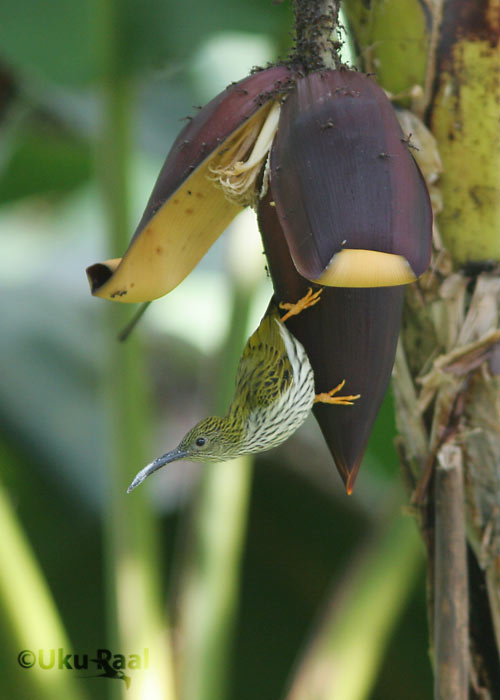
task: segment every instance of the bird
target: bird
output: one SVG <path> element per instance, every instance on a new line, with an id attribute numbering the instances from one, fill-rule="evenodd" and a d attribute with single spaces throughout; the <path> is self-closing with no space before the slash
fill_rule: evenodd
<path id="1" fill-rule="evenodd" d="M 129 494 L 151 474 L 165 465 L 178 460 L 217 462 L 228 460 L 241 455 L 261 452 L 276 447 L 290 437 L 305 421 L 314 403 L 318 402 L 341 405 L 352 405 L 361 395 L 337 395 L 345 383 L 345 379 L 329 391 L 316 394 L 313 370 L 303 345 L 294 337 L 284 323 L 291 317 L 320 302 L 322 288 L 314 292 L 310 287 L 306 294 L 295 303 L 282 302 L 278 305 L 272 300 L 258 328 L 247 341 L 238 365 L 234 397 L 224 417 L 212 416 L 205 418 L 188 431 L 177 447 L 151 462 L 138 473 L 126 490 Z M 287 312 L 281 317 L 279 309 Z"/>

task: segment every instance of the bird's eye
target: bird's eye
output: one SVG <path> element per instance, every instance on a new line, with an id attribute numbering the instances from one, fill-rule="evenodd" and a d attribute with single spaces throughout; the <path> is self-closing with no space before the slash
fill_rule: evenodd
<path id="1" fill-rule="evenodd" d="M 202 447 L 206 444 L 206 440 L 204 437 L 200 437 L 196 439 L 196 446 L 201 447 Z"/>

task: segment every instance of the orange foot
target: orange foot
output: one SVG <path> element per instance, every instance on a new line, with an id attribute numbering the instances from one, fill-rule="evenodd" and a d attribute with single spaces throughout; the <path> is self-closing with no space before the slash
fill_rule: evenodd
<path id="1" fill-rule="evenodd" d="M 315 305 L 319 300 L 322 292 L 322 288 L 313 293 L 312 288 L 309 288 L 307 294 L 295 303 L 280 303 L 279 307 L 288 311 L 280 320 L 284 322 L 294 315 L 298 315 L 305 309 Z"/>
<path id="2" fill-rule="evenodd" d="M 333 396 L 342 389 L 345 383 L 345 379 L 334 388 L 328 392 L 321 393 L 316 395 L 314 402 L 315 403 L 321 402 L 324 403 L 342 405 L 353 405 L 353 402 L 361 396 L 360 394 L 355 395 L 339 396 Z"/>

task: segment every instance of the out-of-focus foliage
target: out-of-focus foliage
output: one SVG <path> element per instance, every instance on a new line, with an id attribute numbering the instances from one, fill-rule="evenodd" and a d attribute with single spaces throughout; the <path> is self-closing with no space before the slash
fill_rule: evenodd
<path id="1" fill-rule="evenodd" d="M 94 3 L 81 0 L 54 0 L 49 3 L 40 3 L 35 0 L 21 0 L 14 3 L 3 3 L 0 9 L 0 43 L 5 60 L 27 75 L 70 86 L 92 83 L 101 74 L 100 53 L 106 50 L 106 37 L 102 35 L 102 16 L 115 3 L 119 8 L 119 24 L 117 31 L 120 48 L 120 73 L 128 75 L 136 75 L 173 64 L 179 68 L 193 55 L 199 45 L 218 32 L 231 31 L 251 32 L 271 35 L 280 48 L 285 44 L 291 17 L 289 5 L 274 5 L 266 0 L 256 0 L 250 4 L 241 2 L 231 4 L 226 0 L 215 0 L 205 3 L 194 0 L 181 2 L 158 0 L 120 0 L 114 3 Z"/>
<path id="2" fill-rule="evenodd" d="M 105 429 L 109 405 L 106 394 L 106 304 L 90 297 L 83 270 L 90 261 L 123 252 L 107 250 L 105 218 L 97 170 L 103 106 L 101 100 L 102 61 L 112 39 L 120 41 L 120 71 L 131 96 L 130 207 L 134 221 L 139 217 L 163 159 L 186 113 L 245 70 L 287 51 L 291 14 L 287 3 L 230 1 L 114 0 L 122 16 L 113 39 L 102 30 L 105 4 L 80 0 L 18 0 L 0 5 L 0 69 L 5 69 L 16 87 L 16 97 L 9 97 L 0 122 L 0 456 L 1 478 L 16 526 L 25 535 L 38 575 L 47 585 L 60 624 L 65 628 L 73 652 L 94 654 L 97 648 L 109 648 L 107 570 L 103 555 L 103 524 L 109 516 L 108 459 L 111 440 Z M 284 447 L 257 459 L 252 489 L 232 658 L 228 659 L 230 698 L 274 700 L 281 695 L 324 602 L 383 515 L 385 503 L 398 498 L 398 467 L 392 440 L 395 432 L 390 396 L 381 411 L 354 495 L 348 499 L 312 420 Z M 180 288 L 153 306 L 142 325 L 145 359 L 154 397 L 152 435 L 147 454 L 153 457 L 172 446 L 192 423 L 213 410 L 217 384 L 217 364 L 225 336 L 231 333 L 228 241 L 237 238 L 233 230 L 215 245 L 199 268 Z M 162 596 L 175 623 L 192 495 L 199 469 L 182 463 L 144 486 L 150 508 L 157 513 L 162 556 L 157 565 L 163 584 Z M 421 584 L 398 623 L 371 698 L 426 698 L 430 687 L 430 672 L 426 656 L 425 609 Z M 58 643 L 51 636 L 36 642 L 29 627 L 20 637 L 8 623 L 0 626 L 0 695 L 15 700 L 40 696 L 30 671 L 17 665 L 17 653 L 39 643 L 49 650 Z M 106 698 L 126 687 L 120 680 L 80 678 L 88 672 L 72 672 L 79 691 L 87 697 Z M 261 259 L 261 285 L 253 295 L 250 328 L 265 310 L 270 288 Z M 245 230 L 245 240 L 253 238 L 258 257 L 261 249 L 257 230 Z M 130 504 L 123 482 L 124 520 Z"/>
<path id="3" fill-rule="evenodd" d="M 48 195 L 61 196 L 85 183 L 91 177 L 92 161 L 89 145 L 73 133 L 65 133 L 61 126 L 43 122 L 43 116 L 35 121 L 31 129 L 28 123 L 12 144 L 8 161 L 0 176 L 0 198 L 4 203 L 20 198 L 37 195 Z"/>

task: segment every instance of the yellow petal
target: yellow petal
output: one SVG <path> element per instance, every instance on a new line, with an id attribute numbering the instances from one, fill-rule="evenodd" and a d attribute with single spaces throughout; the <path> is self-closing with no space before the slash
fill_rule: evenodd
<path id="1" fill-rule="evenodd" d="M 406 259 L 400 255 L 361 249 L 343 249 L 333 257 L 329 264 L 320 277 L 314 281 L 325 286 L 342 287 L 379 287 L 405 285 L 415 281 L 416 277 Z"/>
<path id="2" fill-rule="evenodd" d="M 116 269 L 108 263 L 102 263 L 113 273 L 106 282 L 93 291 L 94 296 L 125 302 L 142 302 L 161 297 L 176 287 L 195 266 L 221 233 L 242 208 L 226 199 L 223 192 L 207 179 L 209 164 L 208 160 L 171 197 L 152 218 L 140 234 L 134 240 Z"/>
<path id="3" fill-rule="evenodd" d="M 246 137 L 249 132 L 255 131 L 257 135 L 271 108 L 271 103 L 267 103 L 248 119 L 223 142 L 184 182 L 165 202 L 133 240 L 123 258 L 96 264 L 86 268 L 92 294 L 99 297 L 128 303 L 149 301 L 164 295 L 173 289 L 186 277 L 242 208 L 242 204 L 228 198 L 219 183 L 214 182 L 214 169 L 229 149 Z"/>

